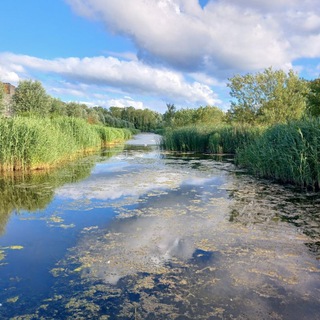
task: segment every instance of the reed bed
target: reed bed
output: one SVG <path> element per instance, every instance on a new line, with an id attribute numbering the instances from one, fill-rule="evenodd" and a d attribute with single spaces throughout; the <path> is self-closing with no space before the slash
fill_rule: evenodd
<path id="1" fill-rule="evenodd" d="M 169 129 L 165 130 L 161 143 L 161 147 L 166 150 L 182 152 L 206 152 L 208 144 L 209 134 L 206 128 L 202 127 L 193 126 L 184 127 L 175 129 Z"/>
<path id="2" fill-rule="evenodd" d="M 0 171 L 28 170 L 48 168 L 56 165 L 61 162 L 74 159 L 81 153 L 96 149 L 108 143 L 125 141 L 131 133 L 127 130 L 108 128 L 103 126 L 87 124 L 86 120 L 66 117 L 61 117 L 52 119 L 46 118 L 18 117 L 12 118 L 0 118 Z"/>
<path id="3" fill-rule="evenodd" d="M 264 134 L 250 144 L 239 150 L 236 157 L 236 163 L 248 169 L 253 174 L 259 177 L 270 178 L 285 183 L 290 183 L 302 187 L 311 188 L 315 190 L 320 188 L 320 119 L 307 119 L 294 122 L 288 124 L 276 125 L 267 129 Z"/>
<path id="4" fill-rule="evenodd" d="M 185 152 L 198 152 L 218 154 L 225 154 L 223 153 L 235 154 L 237 149 L 252 142 L 258 136 L 262 133 L 264 129 L 259 127 L 231 126 L 224 125 L 226 126 L 209 127 L 211 126 L 191 126 L 167 130 L 164 133 L 161 145 L 163 149 L 172 151 Z"/>

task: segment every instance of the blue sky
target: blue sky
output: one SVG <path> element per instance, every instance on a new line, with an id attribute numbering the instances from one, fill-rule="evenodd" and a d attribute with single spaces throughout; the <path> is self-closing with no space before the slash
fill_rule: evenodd
<path id="1" fill-rule="evenodd" d="M 161 112 L 165 111 L 167 103 L 173 103 L 178 107 L 197 107 L 201 105 L 216 105 L 227 111 L 229 104 L 227 79 L 238 73 L 258 72 L 270 66 L 287 70 L 293 67 L 303 78 L 312 79 L 319 77 L 320 71 L 320 8 L 318 0 L 280 0 L 276 1 L 262 0 L 147 0 L 11 0 L 1 2 L 0 21 L 0 80 L 17 84 L 19 80 L 32 79 L 41 81 L 48 93 L 65 101 L 75 101 L 108 107 L 113 105 L 152 109 Z"/>

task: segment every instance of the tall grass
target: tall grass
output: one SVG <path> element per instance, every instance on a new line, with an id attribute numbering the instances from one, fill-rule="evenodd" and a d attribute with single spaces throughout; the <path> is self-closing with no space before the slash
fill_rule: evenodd
<path id="1" fill-rule="evenodd" d="M 206 152 L 208 145 L 209 137 L 206 127 L 189 126 L 188 127 L 184 127 L 176 129 L 169 129 L 165 130 L 161 143 L 161 147 L 166 150 L 184 152 L 191 152 L 189 151 L 198 152 Z"/>
<path id="2" fill-rule="evenodd" d="M 274 179 L 286 183 L 291 183 L 303 187 L 319 189 L 320 185 L 320 119 L 308 119 L 286 124 L 276 125 L 268 129 L 263 135 L 253 142 L 238 151 L 236 161 L 240 165 L 247 168 L 249 171 L 257 176 Z"/>
<path id="3" fill-rule="evenodd" d="M 0 171 L 27 170 L 51 167 L 63 161 L 74 159 L 79 152 L 85 152 L 99 147 L 108 143 L 124 141 L 129 138 L 130 132 L 127 130 L 109 128 L 97 125 L 91 125 L 82 119 L 63 117 L 51 119 L 47 118 L 21 117 L 15 117 L 13 118 L 0 118 Z"/>
<path id="4" fill-rule="evenodd" d="M 230 154 L 235 154 L 237 149 L 238 148 L 248 144 L 263 132 L 263 128 L 258 127 L 232 126 L 224 125 L 226 126 L 209 127 L 211 126 L 191 126 L 174 129 L 165 130 L 161 145 L 163 149 L 182 152 L 207 152 L 217 154 L 229 153 Z"/>

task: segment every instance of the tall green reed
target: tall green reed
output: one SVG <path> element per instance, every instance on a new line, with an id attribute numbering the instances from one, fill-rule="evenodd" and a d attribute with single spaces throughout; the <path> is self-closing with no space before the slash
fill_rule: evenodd
<path id="1" fill-rule="evenodd" d="M 222 125 L 217 127 L 205 126 L 191 126 L 174 129 L 169 129 L 164 132 L 162 143 L 162 148 L 167 150 L 183 152 L 206 152 L 216 154 L 222 154 L 224 153 L 235 154 L 237 149 L 249 143 L 263 132 L 263 128 L 257 127 L 255 128 L 251 127 Z"/>
<path id="2" fill-rule="evenodd" d="M 236 157 L 236 163 L 246 168 L 255 175 L 261 177 L 269 178 L 286 183 L 289 183 L 303 187 L 319 189 L 320 185 L 320 119 L 306 119 L 285 124 L 281 124 L 270 127 L 261 137 L 245 147 L 239 150 Z"/>
<path id="3" fill-rule="evenodd" d="M 25 117 L 15 117 L 13 118 L 0 118 L 0 171 L 27 170 L 41 168 L 51 167 L 62 161 L 74 159 L 79 152 L 84 152 L 98 148 L 107 143 L 123 141 L 128 138 L 130 132 L 126 130 L 109 128 L 102 126 L 88 124 L 86 120 L 66 117 L 60 117 L 51 119 L 47 118 Z"/>

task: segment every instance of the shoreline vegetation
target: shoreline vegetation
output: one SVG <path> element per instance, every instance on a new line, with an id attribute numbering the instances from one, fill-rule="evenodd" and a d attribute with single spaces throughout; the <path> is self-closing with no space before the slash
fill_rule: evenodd
<path id="1" fill-rule="evenodd" d="M 108 109 L 99 106 L 89 107 L 82 103 L 71 102 L 67 103 L 48 95 L 39 81 L 22 80 L 16 88 L 8 84 L 0 85 L 0 118 L 0 172 L 11 171 L 25 171 L 53 167 L 106 145 L 120 143 L 131 138 L 131 135 L 140 132 L 154 132 L 162 135 L 161 149 L 172 151 L 235 155 L 235 164 L 257 177 L 270 179 L 274 181 L 316 191 L 320 191 L 320 79 L 308 80 L 301 78 L 293 71 L 274 70 L 270 67 L 254 74 L 234 75 L 227 84 L 230 90 L 230 108 L 225 112 L 218 107 L 209 105 L 196 108 L 181 108 L 177 110 L 174 104 L 167 103 L 167 110 L 163 114 L 147 109 L 136 109 L 132 106 L 124 108 L 113 106 Z"/>
<path id="2" fill-rule="evenodd" d="M 129 129 L 112 128 L 97 124 L 90 124 L 83 119 L 68 117 L 45 118 L 35 117 L 25 117 L 18 116 L 10 118 L 0 117 L 0 172 L 11 171 L 26 171 L 53 168 L 65 162 L 74 160 L 80 156 L 113 144 L 121 143 L 131 138 L 132 134 Z"/>
<path id="3" fill-rule="evenodd" d="M 266 127 L 261 126 L 235 125 L 229 125 L 213 127 L 205 126 L 191 126 L 175 129 L 170 129 L 165 131 L 161 145 L 163 149 L 171 151 L 186 152 L 194 152 L 216 154 L 231 154 L 235 155 L 235 164 L 245 169 L 251 174 L 260 178 L 266 178 L 278 182 L 316 191 L 320 190 L 320 118 L 306 118 L 302 120 L 291 121 L 286 124 L 277 124 Z"/>

